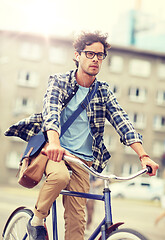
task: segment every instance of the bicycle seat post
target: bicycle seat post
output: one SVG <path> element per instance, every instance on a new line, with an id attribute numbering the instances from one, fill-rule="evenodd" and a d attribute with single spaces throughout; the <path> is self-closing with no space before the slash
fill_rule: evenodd
<path id="1" fill-rule="evenodd" d="M 112 225 L 112 218 L 111 203 L 111 192 L 109 186 L 109 182 L 108 180 L 104 180 L 104 192 L 103 190 L 104 195 L 105 209 L 105 218 L 106 228 L 110 228 L 108 227 Z"/>

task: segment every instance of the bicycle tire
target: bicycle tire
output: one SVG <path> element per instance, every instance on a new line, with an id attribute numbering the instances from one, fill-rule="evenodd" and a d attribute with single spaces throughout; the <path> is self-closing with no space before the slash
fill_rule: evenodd
<path id="1" fill-rule="evenodd" d="M 126 228 L 122 228 L 124 229 L 119 229 L 113 232 L 109 235 L 107 239 L 110 240 L 148 240 L 145 236 L 138 232 L 132 229 Z"/>
<path id="2" fill-rule="evenodd" d="M 3 240 L 23 240 L 28 239 L 27 236 L 27 224 L 29 220 L 33 215 L 33 212 L 29 209 L 24 208 L 22 208 L 17 209 L 12 213 L 7 222 L 3 231 L 2 237 L 3 235 Z"/>

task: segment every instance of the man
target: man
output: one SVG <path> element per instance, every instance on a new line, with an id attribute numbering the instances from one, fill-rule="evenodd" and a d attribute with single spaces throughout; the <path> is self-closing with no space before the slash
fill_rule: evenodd
<path id="1" fill-rule="evenodd" d="M 122 143 L 131 147 L 137 154 L 141 161 L 142 167 L 151 166 L 152 170 L 150 176 L 155 175 L 159 165 L 152 161 L 145 151 L 142 146 L 142 136 L 136 132 L 129 120 L 127 115 L 118 103 L 114 95 L 110 89 L 107 83 L 97 81 L 96 77 L 100 70 L 102 63 L 106 56 L 107 51 L 110 47 L 107 41 L 107 37 L 97 32 L 93 33 L 82 33 L 74 43 L 75 51 L 75 58 L 77 69 L 63 74 L 57 74 L 49 79 L 47 91 L 44 98 L 42 131 L 47 133 L 49 144 L 45 151 L 49 159 L 48 163 L 45 170 L 47 178 L 40 191 L 34 211 L 34 218 L 28 222 L 28 229 L 30 240 L 41 240 L 45 239 L 45 230 L 43 226 L 43 219 L 48 216 L 50 208 L 53 202 L 58 196 L 61 190 L 65 188 L 72 191 L 89 192 L 89 174 L 75 164 L 67 162 L 61 161 L 64 154 L 78 157 L 88 165 L 93 167 L 96 171 L 101 172 L 104 168 L 111 157 L 103 142 L 105 119 L 109 121 L 116 130 L 120 137 Z M 85 227 L 85 209 L 86 201 L 85 199 L 63 196 L 63 202 L 65 210 L 64 214 L 65 222 L 65 240 L 83 240 Z M 64 135 L 60 138 L 61 126 L 75 110 L 90 90 L 96 87 L 96 81 L 99 85 L 97 91 L 85 110 L 81 113 L 67 130 Z M 73 96 L 65 108 L 63 106 L 64 100 L 72 94 Z M 68 166 L 72 171 L 72 175 L 70 177 L 68 170 Z M 76 86 L 78 86 L 77 92 L 75 93 Z"/>

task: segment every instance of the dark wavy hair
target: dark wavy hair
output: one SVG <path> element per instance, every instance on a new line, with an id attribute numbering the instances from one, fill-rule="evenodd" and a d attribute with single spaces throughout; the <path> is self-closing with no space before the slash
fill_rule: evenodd
<path id="1" fill-rule="evenodd" d="M 96 42 L 99 42 L 103 44 L 104 48 L 104 53 L 106 54 L 108 49 L 112 46 L 107 42 L 107 40 L 108 34 L 102 34 L 98 31 L 97 31 L 93 33 L 89 32 L 82 32 L 79 36 L 74 42 L 73 45 L 75 49 L 75 51 L 79 52 L 80 55 L 81 51 L 85 49 L 85 47 L 90 45 Z M 77 60 L 76 59 L 73 59 L 75 62 L 77 68 L 79 64 Z"/>

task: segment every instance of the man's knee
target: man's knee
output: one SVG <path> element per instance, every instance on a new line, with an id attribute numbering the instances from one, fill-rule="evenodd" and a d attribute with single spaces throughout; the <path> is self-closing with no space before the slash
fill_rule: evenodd
<path id="1" fill-rule="evenodd" d="M 65 187 L 69 182 L 70 178 L 69 171 L 65 171 L 63 172 L 54 172 L 50 173 L 47 177 L 47 180 L 46 181 L 50 183 L 55 184 L 63 185 Z"/>

